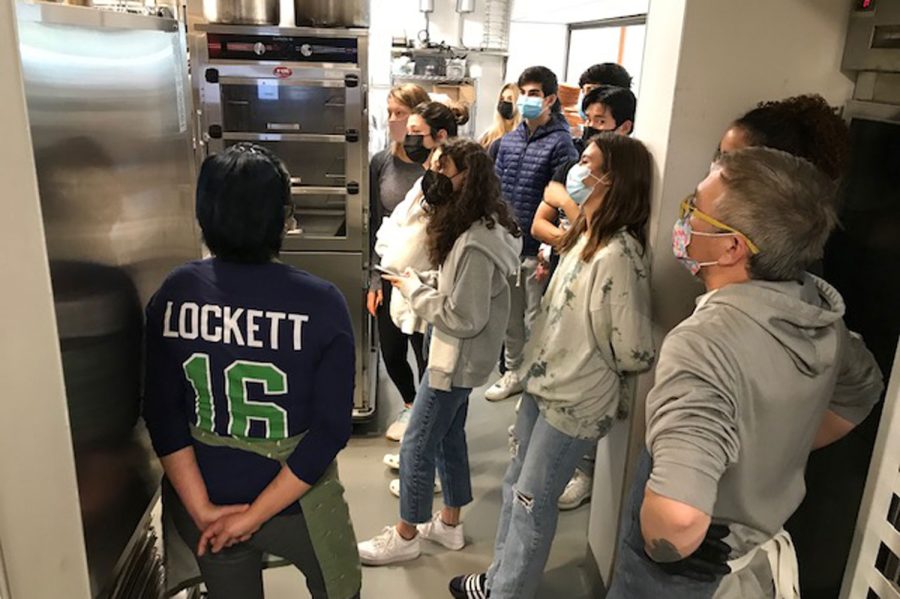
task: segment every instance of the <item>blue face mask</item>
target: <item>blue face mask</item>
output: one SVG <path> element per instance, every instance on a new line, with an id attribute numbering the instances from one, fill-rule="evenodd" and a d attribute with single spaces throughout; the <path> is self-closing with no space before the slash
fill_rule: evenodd
<path id="1" fill-rule="evenodd" d="M 569 171 L 567 175 L 566 186 L 567 193 L 577 205 L 581 205 L 590 197 L 596 185 L 589 187 L 584 183 L 584 179 L 590 177 L 594 179 L 599 183 L 600 179 L 593 175 L 587 165 L 583 164 L 575 164 Z"/>
<path id="2" fill-rule="evenodd" d="M 517 103 L 520 112 L 525 119 L 532 120 L 540 116 L 540 115 L 543 110 L 543 98 L 524 96 L 519 96 Z"/>
<path id="3" fill-rule="evenodd" d="M 579 95 L 578 102 L 577 100 L 578 113 L 582 120 L 585 121 L 587 120 L 587 116 L 583 108 L 583 101 L 585 96 L 584 92 L 580 92 Z"/>

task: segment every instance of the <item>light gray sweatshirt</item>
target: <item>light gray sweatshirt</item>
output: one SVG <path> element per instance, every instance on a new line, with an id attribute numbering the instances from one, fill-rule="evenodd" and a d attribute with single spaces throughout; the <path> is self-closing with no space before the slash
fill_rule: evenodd
<path id="1" fill-rule="evenodd" d="M 495 367 L 507 326 L 510 300 L 509 280 L 518 270 L 522 240 L 512 236 L 507 229 L 498 224 L 491 230 L 482 221 L 473 225 L 457 239 L 440 269 L 408 278 L 399 290 L 409 301 L 413 312 L 433 326 L 428 368 L 430 387 L 446 391 L 453 387 L 473 388 L 484 384 Z"/>
<path id="2" fill-rule="evenodd" d="M 805 496 L 804 468 L 826 409 L 854 423 L 860 423 L 878 400 L 883 387 L 881 371 L 859 336 L 849 332 L 843 321 L 844 303 L 837 291 L 826 282 L 809 274 L 800 282 L 751 282 L 729 285 L 702 297 L 694 314 L 671 331 L 663 343 L 656 371 L 656 384 L 647 397 L 647 446 L 654 460 L 648 487 L 654 492 L 695 507 L 731 527 L 732 558 L 738 557 L 777 533 Z M 769 589 L 771 579 L 752 583 Z"/>

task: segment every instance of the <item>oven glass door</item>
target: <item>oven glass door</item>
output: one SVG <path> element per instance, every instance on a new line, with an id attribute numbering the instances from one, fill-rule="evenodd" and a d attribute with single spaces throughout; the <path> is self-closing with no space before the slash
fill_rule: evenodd
<path id="1" fill-rule="evenodd" d="M 347 105 L 357 99 L 351 88 L 346 88 L 343 81 L 287 81 L 271 78 L 248 79 L 238 78 L 227 78 L 220 82 L 221 95 L 222 125 L 225 132 L 337 135 L 342 136 L 357 123 L 348 124 Z"/>
<path id="2" fill-rule="evenodd" d="M 265 67 L 242 65 L 238 67 L 220 66 L 211 77 L 206 73 L 203 95 L 207 102 L 204 109 L 204 124 L 211 140 L 209 150 L 214 151 L 242 142 L 250 142 L 265 147 L 281 158 L 290 173 L 297 226 L 289 232 L 285 240 L 285 248 L 292 250 L 338 250 L 359 251 L 364 244 L 361 197 L 366 183 L 362 181 L 366 166 L 367 150 L 360 130 L 364 123 L 363 92 L 355 72 L 344 71 L 330 78 L 324 72 L 310 69 L 292 72 L 288 79 L 265 74 L 278 71 Z"/>

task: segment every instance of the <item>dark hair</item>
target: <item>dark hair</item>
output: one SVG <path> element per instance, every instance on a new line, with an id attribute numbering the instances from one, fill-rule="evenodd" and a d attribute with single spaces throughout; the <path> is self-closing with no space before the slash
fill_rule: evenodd
<path id="1" fill-rule="evenodd" d="M 749 145 L 778 149 L 807 160 L 823 171 L 832 180 L 840 179 L 847 169 L 849 157 L 849 131 L 844 122 L 819 94 L 792 97 L 777 101 L 763 102 L 732 123 L 745 132 Z"/>
<path id="2" fill-rule="evenodd" d="M 607 63 L 596 64 L 590 67 L 581 74 L 578 84 L 580 88 L 588 84 L 610 85 L 630 89 L 632 81 L 632 78 L 626 69 L 617 63 L 605 62 Z"/>
<path id="3" fill-rule="evenodd" d="M 196 214 L 206 245 L 213 254 L 226 261 L 242 263 L 264 263 L 277 256 L 281 249 L 285 220 L 285 207 L 291 206 L 290 176 L 281 160 L 267 149 L 250 143 L 239 143 L 218 154 L 209 156 L 203 163 L 198 178 L 196 196 Z"/>
<path id="4" fill-rule="evenodd" d="M 608 85 L 603 85 L 593 89 L 586 95 L 582 103 L 582 110 L 586 112 L 589 106 L 598 103 L 605 105 L 610 111 L 618 127 L 626 121 L 630 121 L 634 122 L 635 118 L 636 103 L 636 99 L 634 95 L 629 89 Z"/>
<path id="5" fill-rule="evenodd" d="M 460 104 L 456 104 L 452 107 L 440 102 L 432 101 L 419 104 L 413 109 L 412 114 L 421 116 L 431 130 L 432 136 L 441 130 L 445 130 L 451 138 L 456 137 L 458 133 L 458 126 L 468 122 L 469 116 L 467 106 Z"/>
<path id="6" fill-rule="evenodd" d="M 522 86 L 531 83 L 540 84 L 544 96 L 557 95 L 559 86 L 557 76 L 549 68 L 542 66 L 533 66 L 525 69 L 518 78 L 517 84 L 521 91 Z M 551 108 L 552 112 L 561 112 L 561 105 L 558 98 Z"/>
<path id="7" fill-rule="evenodd" d="M 494 170 L 493 161 L 481 145 L 472 140 L 457 138 L 442 145 L 440 160 L 451 159 L 460 172 L 465 171 L 466 175 L 459 191 L 450 202 L 436 206 L 426 203 L 426 211 L 429 217 L 426 229 L 428 255 L 434 266 L 440 266 L 445 261 L 458 237 L 467 231 L 476 222 L 483 221 L 490 230 L 498 224 L 504 227 L 517 238 L 521 234 L 518 226 L 501 194 L 500 182 Z"/>
<path id="8" fill-rule="evenodd" d="M 585 232 L 589 232 L 589 239 L 580 257 L 586 262 L 621 229 L 625 228 L 640 244 L 644 253 L 647 240 L 647 225 L 650 214 L 651 157 L 644 144 L 636 139 L 609 132 L 605 132 L 591 138 L 588 143 L 596 145 L 603 154 L 604 172 L 610 174 L 611 182 L 601 208 L 593 215 L 589 230 L 585 214 L 581 214 L 561 240 L 561 252 L 570 251 Z"/>

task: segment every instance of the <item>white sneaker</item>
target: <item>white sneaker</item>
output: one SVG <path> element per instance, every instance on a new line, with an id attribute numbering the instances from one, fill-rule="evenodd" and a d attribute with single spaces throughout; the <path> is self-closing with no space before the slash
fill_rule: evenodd
<path id="1" fill-rule="evenodd" d="M 512 371 L 507 371 L 500 379 L 485 392 L 485 398 L 489 401 L 499 401 L 505 399 L 522 392 L 524 388 L 517 374 Z"/>
<path id="2" fill-rule="evenodd" d="M 400 467 L 400 455 L 388 453 L 384 455 L 383 460 L 383 464 L 392 470 L 398 471 Z"/>
<path id="3" fill-rule="evenodd" d="M 431 521 L 426 523 L 417 525 L 417 529 L 421 538 L 437 543 L 448 549 L 456 551 L 461 550 L 465 545 L 463 526 L 461 522 L 455 527 L 449 526 L 444 523 L 441 518 L 440 512 L 436 512 Z"/>
<path id="4" fill-rule="evenodd" d="M 574 475 L 567 484 L 564 491 L 558 501 L 558 506 L 560 510 L 572 510 L 582 505 L 590 499 L 593 484 L 592 477 L 584 473 L 580 469 L 576 469 Z"/>
<path id="5" fill-rule="evenodd" d="M 410 540 L 403 539 L 394 526 L 384 527 L 382 533 L 369 540 L 358 543 L 358 551 L 361 563 L 365 565 L 378 566 L 416 559 L 420 555 L 421 549 L 418 535 Z"/>
<path id="6" fill-rule="evenodd" d="M 388 428 L 385 434 L 386 438 L 392 441 L 401 442 L 409 423 L 411 412 L 411 407 L 404 407 L 401 411 L 397 418 Z"/>
<path id="7" fill-rule="evenodd" d="M 393 479 L 389 484 L 389 490 L 391 494 L 398 498 L 400 497 L 400 479 Z M 442 493 L 442 487 L 439 478 L 435 477 L 434 494 L 438 494 Z"/>

